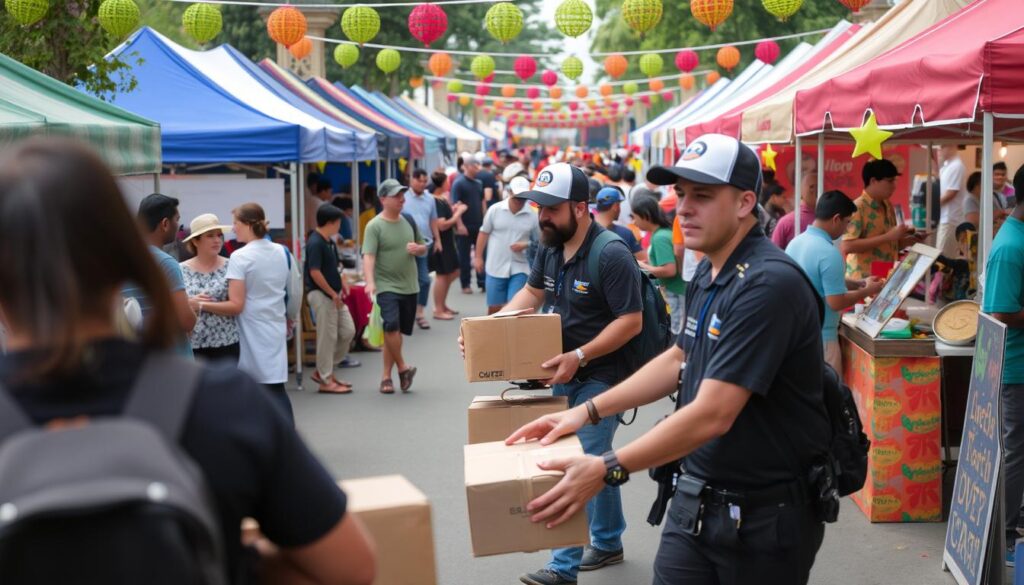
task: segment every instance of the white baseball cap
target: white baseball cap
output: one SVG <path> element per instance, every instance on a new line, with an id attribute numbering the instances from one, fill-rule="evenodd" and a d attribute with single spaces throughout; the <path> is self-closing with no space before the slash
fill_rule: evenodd
<path id="1" fill-rule="evenodd" d="M 518 162 L 513 162 L 506 166 L 502 173 L 502 179 L 505 183 L 510 182 L 515 177 L 525 172 L 524 166 Z"/>
<path id="2" fill-rule="evenodd" d="M 519 195 L 519 197 L 531 200 L 543 207 L 555 206 L 568 201 L 585 202 L 589 201 L 589 184 L 587 176 L 579 169 L 567 163 L 557 163 L 546 167 L 538 174 L 537 179 L 532 189 Z"/>
<path id="3" fill-rule="evenodd" d="M 520 196 L 530 190 L 530 182 L 526 177 L 520 176 L 514 176 L 509 182 L 509 189 L 513 196 L 522 198 L 526 198 Z"/>
<path id="4" fill-rule="evenodd" d="M 720 134 L 704 134 L 690 143 L 674 166 L 654 166 L 647 173 L 647 181 L 657 185 L 671 185 L 681 178 L 700 184 L 713 185 L 731 185 L 742 190 L 759 193 L 762 181 L 761 168 L 758 156 L 751 148 L 732 137 Z"/>

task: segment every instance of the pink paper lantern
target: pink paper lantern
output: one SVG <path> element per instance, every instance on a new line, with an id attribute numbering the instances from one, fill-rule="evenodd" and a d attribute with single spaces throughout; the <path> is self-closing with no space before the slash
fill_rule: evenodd
<path id="1" fill-rule="evenodd" d="M 568 104 L 568 108 L 572 111 L 576 111 L 579 107 L 579 103 L 577 102 L 569 102 Z"/>
<path id="2" fill-rule="evenodd" d="M 668 102 L 671 102 L 674 98 L 673 92 L 668 90 L 667 90 L 661 93 L 661 95 L 662 99 Z"/>
<path id="3" fill-rule="evenodd" d="M 491 114 L 492 110 L 493 109 L 489 106 L 485 106 L 482 110 L 484 114 Z"/>
<path id="4" fill-rule="evenodd" d="M 779 45 L 774 41 L 770 40 L 766 40 L 757 44 L 755 48 L 755 55 L 758 59 L 767 64 L 771 64 L 775 62 L 779 56 L 781 52 Z"/>
<path id="5" fill-rule="evenodd" d="M 615 111 L 619 109 L 619 103 L 617 102 L 613 102 L 608 106 L 614 111 Z"/>
<path id="6" fill-rule="evenodd" d="M 491 86 L 487 84 L 476 85 L 476 94 L 481 97 L 489 95 L 491 90 Z"/>
<path id="7" fill-rule="evenodd" d="M 675 65 L 681 72 L 688 73 L 694 70 L 699 64 L 699 56 L 695 51 L 687 49 L 677 53 L 675 57 Z"/>
<path id="8" fill-rule="evenodd" d="M 519 100 L 514 100 L 513 105 L 514 109 L 518 110 L 522 110 L 524 108 L 524 104 L 523 101 Z"/>
<path id="9" fill-rule="evenodd" d="M 577 113 L 573 113 L 569 116 L 572 120 L 576 120 L 579 118 L 579 114 Z"/>
<path id="10" fill-rule="evenodd" d="M 433 4 L 425 3 L 415 6 L 408 18 L 408 28 L 413 37 L 428 46 L 439 38 L 447 31 L 448 19 L 446 14 L 442 8 Z"/>
<path id="11" fill-rule="evenodd" d="M 495 77 L 495 73 L 492 73 L 486 77 L 482 79 L 483 82 L 488 84 L 493 83 Z"/>
<path id="12" fill-rule="evenodd" d="M 519 77 L 522 81 L 526 81 L 532 77 L 537 71 L 537 62 L 533 57 L 527 56 L 520 56 L 514 61 L 513 69 L 517 77 Z"/>
<path id="13" fill-rule="evenodd" d="M 549 70 L 545 70 L 541 75 L 541 79 L 544 84 L 549 87 L 553 87 L 557 83 L 558 79 L 557 74 L 553 71 Z"/>
<path id="14" fill-rule="evenodd" d="M 635 103 L 634 99 L 630 97 L 627 97 L 624 101 L 626 107 L 629 108 L 633 107 Z"/>
<path id="15" fill-rule="evenodd" d="M 448 94 L 446 99 L 448 103 L 453 103 L 457 101 L 457 96 L 453 94 Z"/>
<path id="16" fill-rule="evenodd" d="M 540 89 L 536 87 L 529 87 L 526 91 L 527 98 L 531 99 L 535 99 L 539 98 L 540 94 Z"/>
<path id="17" fill-rule="evenodd" d="M 640 97 L 640 100 L 643 105 L 649 107 L 651 104 L 651 99 L 649 94 L 645 94 Z"/>
<path id="18" fill-rule="evenodd" d="M 474 104 L 479 107 L 484 106 L 486 102 L 485 98 L 479 97 L 474 100 Z"/>

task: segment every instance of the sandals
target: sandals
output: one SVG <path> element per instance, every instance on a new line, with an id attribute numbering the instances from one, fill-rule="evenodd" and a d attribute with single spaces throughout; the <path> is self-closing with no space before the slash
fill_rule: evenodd
<path id="1" fill-rule="evenodd" d="M 416 323 L 420 329 L 426 330 L 431 328 L 430 324 L 425 317 L 421 316 L 416 318 Z"/>
<path id="2" fill-rule="evenodd" d="M 349 394 L 353 392 L 351 384 L 334 381 L 328 384 L 319 386 L 318 393 L 329 394 Z"/>
<path id="3" fill-rule="evenodd" d="M 436 320 L 454 320 L 454 315 L 448 312 L 440 311 L 435 311 L 432 317 Z"/>
<path id="4" fill-rule="evenodd" d="M 417 371 L 416 367 L 410 366 L 404 371 L 399 371 L 400 384 L 400 388 L 403 393 L 409 392 L 415 375 Z"/>
<path id="5" fill-rule="evenodd" d="M 393 383 L 391 379 L 381 380 L 379 391 L 383 394 L 393 394 L 395 391 Z"/>

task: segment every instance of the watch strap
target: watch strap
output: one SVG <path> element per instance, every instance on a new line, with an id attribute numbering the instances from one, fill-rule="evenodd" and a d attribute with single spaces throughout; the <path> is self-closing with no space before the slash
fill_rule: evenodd
<path id="1" fill-rule="evenodd" d="M 588 399 L 584 402 L 588 412 L 589 419 L 592 425 L 596 425 L 600 423 L 601 419 L 598 412 L 597 408 L 592 399 Z"/>

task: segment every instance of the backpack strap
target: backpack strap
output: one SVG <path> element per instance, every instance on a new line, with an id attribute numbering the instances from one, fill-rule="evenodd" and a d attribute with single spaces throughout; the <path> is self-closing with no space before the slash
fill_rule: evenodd
<path id="1" fill-rule="evenodd" d="M 610 243 L 616 240 L 626 244 L 618 235 L 611 230 L 604 230 L 596 236 L 587 254 L 587 263 L 588 275 L 591 281 L 591 286 L 595 289 L 600 290 L 601 282 L 599 267 L 600 256 L 606 246 Z"/>
<path id="2" fill-rule="evenodd" d="M 34 426 L 32 421 L 8 390 L 4 384 L 0 383 L 0 443 L 16 433 Z"/>
<path id="3" fill-rule="evenodd" d="M 202 368 L 194 362 L 169 353 L 162 353 L 149 356 L 140 369 L 124 410 L 124 416 L 142 419 L 156 426 L 169 441 L 178 442 L 197 387 Z"/>

